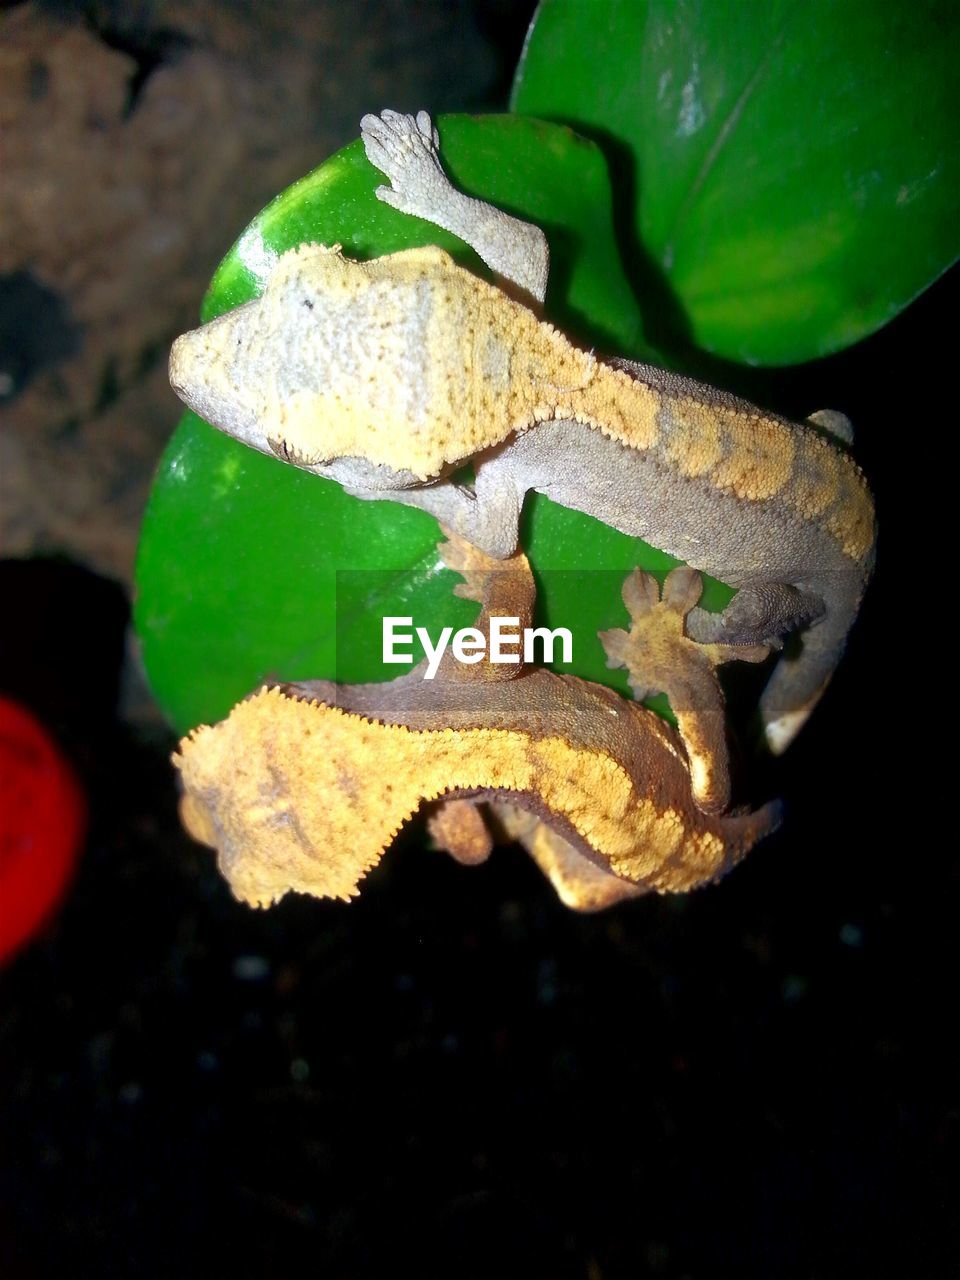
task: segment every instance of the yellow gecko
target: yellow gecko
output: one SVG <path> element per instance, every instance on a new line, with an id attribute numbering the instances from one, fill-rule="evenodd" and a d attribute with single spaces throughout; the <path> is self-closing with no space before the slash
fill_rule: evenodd
<path id="1" fill-rule="evenodd" d="M 376 194 L 392 206 L 446 228 L 471 245 L 504 283 L 502 288 L 477 278 L 436 247 L 408 250 L 363 263 L 346 259 L 337 246 L 303 245 L 280 256 L 258 298 L 178 338 L 170 357 L 170 380 L 181 398 L 208 422 L 260 451 L 340 483 L 353 495 L 417 505 L 495 558 L 515 552 L 523 497 L 531 489 L 645 540 L 739 589 L 723 614 L 692 609 L 685 620 L 690 638 L 729 645 L 770 645 L 794 629 L 804 631 L 800 655 L 781 657 L 761 698 L 761 715 L 770 749 L 783 751 L 806 720 L 836 667 L 872 569 L 875 535 L 872 495 L 848 450 L 849 424 L 841 414 L 824 412 L 795 424 L 717 389 L 651 366 L 601 358 L 577 346 L 539 317 L 548 276 L 549 248 L 541 230 L 454 189 L 442 170 L 437 133 L 425 111 L 413 117 L 388 111 L 361 121 L 367 156 L 391 181 Z M 473 462 L 475 481 L 465 486 L 451 477 L 465 462 Z"/>
<path id="2" fill-rule="evenodd" d="M 388 683 L 347 686 L 318 681 L 263 688 L 241 703 L 218 725 L 201 727 L 183 739 L 174 759 L 183 781 L 182 817 L 192 835 L 217 849 L 219 865 L 238 898 L 266 906 L 290 891 L 348 899 L 421 805 L 434 807 L 429 826 L 436 841 L 461 862 L 482 862 L 492 847 L 488 826 L 524 843 L 569 907 L 592 911 L 651 890 L 681 892 L 718 878 L 779 823 L 779 805 L 773 802 L 752 813 L 705 812 L 725 807 L 726 763 L 720 691 L 702 680 L 679 732 L 646 709 L 599 685 L 548 670 L 486 663 L 464 666 L 447 654 L 435 681 L 426 682 L 421 668 Z M 624 594 L 634 619 L 630 633 L 607 633 L 611 658 L 627 663 L 633 681 L 658 680 L 657 664 L 682 648 L 693 650 L 704 671 L 731 656 L 720 647 L 699 646 L 682 636 L 684 616 L 700 594 L 696 572 L 679 568 L 668 581 L 662 603 L 649 575 L 632 574 Z M 453 535 L 440 553 L 466 580 L 457 593 L 482 603 L 477 629 L 484 630 L 491 616 L 514 616 L 525 626 L 532 620 L 535 588 L 523 553 L 499 562 Z"/>

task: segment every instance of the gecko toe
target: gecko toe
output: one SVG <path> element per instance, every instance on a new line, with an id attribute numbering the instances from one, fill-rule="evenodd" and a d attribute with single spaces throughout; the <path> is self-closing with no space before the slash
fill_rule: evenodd
<path id="1" fill-rule="evenodd" d="M 439 136 L 430 116 L 424 109 L 417 113 L 416 120 L 416 125 L 419 132 L 427 145 L 436 148 L 439 144 Z"/>
<path id="2" fill-rule="evenodd" d="M 663 585 L 662 600 L 671 610 L 684 616 L 697 604 L 702 593 L 702 578 L 698 571 L 685 567 L 678 567 L 668 572 Z"/>
<path id="3" fill-rule="evenodd" d="M 652 575 L 636 569 L 624 581 L 621 592 L 623 601 L 632 619 L 637 619 L 649 613 L 658 604 L 660 597 L 659 587 L 656 580 Z"/>
<path id="4" fill-rule="evenodd" d="M 405 202 L 402 195 L 393 188 L 385 185 L 381 185 L 376 190 L 375 195 L 381 202 L 386 204 L 403 212 L 405 208 Z"/>

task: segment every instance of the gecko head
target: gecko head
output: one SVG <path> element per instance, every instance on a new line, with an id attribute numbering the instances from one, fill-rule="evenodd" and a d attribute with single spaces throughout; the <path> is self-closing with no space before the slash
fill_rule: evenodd
<path id="1" fill-rule="evenodd" d="M 247 445 L 316 474 L 330 475 L 329 466 L 354 458 L 426 479 L 475 452 L 451 437 L 449 396 L 433 409 L 429 393 L 432 382 L 445 387 L 444 377 L 428 378 L 429 325 L 436 325 L 428 268 L 437 264 L 413 250 L 364 264 L 344 257 L 338 246 L 302 245 L 283 254 L 274 264 L 260 297 L 176 339 L 170 355 L 170 381 L 180 398 L 208 423 Z M 448 360 L 452 375 L 464 375 L 458 348 Z"/>
<path id="2" fill-rule="evenodd" d="M 254 384 L 247 372 L 247 357 L 253 335 L 256 329 L 260 300 L 254 300 L 178 337 L 171 348 L 169 363 L 169 377 L 172 388 L 185 405 L 211 425 L 246 444 L 263 452 L 270 452 L 261 423 L 262 393 Z"/>
<path id="3" fill-rule="evenodd" d="M 175 339 L 169 359 L 169 382 L 180 399 L 206 422 L 250 447 L 305 467 L 340 455 L 334 441 L 327 444 L 303 419 L 310 419 L 311 400 L 323 389 L 350 373 L 341 357 L 344 306 L 350 295 L 350 268 L 357 265 L 343 258 L 339 246 L 303 245 L 284 253 L 275 263 L 260 296 Z"/>

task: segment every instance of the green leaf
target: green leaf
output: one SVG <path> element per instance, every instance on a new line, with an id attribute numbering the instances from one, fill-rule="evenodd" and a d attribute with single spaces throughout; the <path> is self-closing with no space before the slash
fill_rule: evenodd
<path id="1" fill-rule="evenodd" d="M 541 0 L 514 84 L 513 109 L 566 122 L 604 141 L 619 164 L 628 199 L 638 288 L 664 324 L 661 342 L 683 340 L 715 354 L 745 363 L 797 363 L 842 349 L 885 324 L 951 264 L 960 253 L 960 99 L 956 66 L 960 9 L 952 0 L 738 0 Z"/>
<path id="2" fill-rule="evenodd" d="M 265 679 L 332 678 L 349 681 L 389 678 L 401 671 L 379 663 L 382 615 L 411 616 L 434 635 L 442 625 L 467 626 L 478 607 L 451 595 L 458 578 L 437 563 L 437 522 L 420 512 L 388 502 L 364 502 L 349 497 L 337 486 L 241 446 L 189 413 L 184 416 L 160 464 L 142 530 L 137 569 L 136 622 L 149 679 L 161 705 L 178 730 L 222 718 L 233 704 Z M 546 228 L 553 256 L 547 315 L 586 344 L 641 357 L 654 354 L 643 344 L 638 307 L 622 270 L 613 231 L 610 184 L 602 152 L 566 129 L 516 117 L 447 117 L 439 120 L 445 164 L 458 185 Z M 256 296 L 276 255 L 301 242 L 341 243 L 347 256 L 363 258 L 437 242 L 474 270 L 484 268 L 458 240 L 377 201 L 374 191 L 383 178 L 368 163 L 357 141 L 280 195 L 249 226 L 219 267 L 202 308 L 206 320 Z M 595 631 L 627 622 L 618 594 L 624 573 L 635 565 L 664 570 L 676 561 L 585 516 L 530 495 L 523 543 L 539 576 L 541 613 L 554 626 L 569 625 L 575 636 L 573 671 L 627 691 L 622 672 L 607 672 Z M 732 593 L 714 583 L 706 602 L 720 608 Z"/>

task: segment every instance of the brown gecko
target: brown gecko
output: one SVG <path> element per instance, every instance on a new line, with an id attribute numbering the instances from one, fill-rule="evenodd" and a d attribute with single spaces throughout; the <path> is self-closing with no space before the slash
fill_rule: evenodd
<path id="1" fill-rule="evenodd" d="M 446 655 L 435 680 L 427 683 L 420 668 L 389 683 L 345 686 L 319 681 L 262 688 L 216 726 L 199 728 L 182 741 L 175 760 L 184 784 L 183 819 L 190 833 L 218 850 L 220 866 L 237 896 L 254 905 L 268 905 L 290 890 L 347 899 L 422 804 L 438 804 L 429 823 L 436 841 L 464 863 L 483 861 L 493 844 L 480 805 L 496 829 L 524 843 L 570 907 L 591 911 L 649 890 L 681 892 L 719 878 L 780 821 L 777 803 L 748 814 L 706 813 L 696 801 L 682 735 L 651 712 L 605 687 L 545 669 L 492 664 L 463 665 Z M 530 625 L 536 589 L 523 553 L 499 562 L 453 535 L 441 548 L 442 556 L 466 581 L 457 593 L 482 603 L 477 629 L 485 630 L 491 616 L 510 616 Z M 629 636 L 610 644 L 638 682 L 646 632 L 651 653 L 682 643 L 683 616 L 700 593 L 691 580 L 676 581 L 663 610 L 654 607 L 655 587 L 641 574 L 624 598 L 640 597 Z M 706 685 L 686 724 L 703 787 L 714 797 L 727 783 L 720 694 Z M 703 750 L 718 711 L 722 722 L 719 742 Z M 700 656 L 704 664 L 725 660 L 725 654 L 710 650 Z"/>
<path id="2" fill-rule="evenodd" d="M 811 712 L 838 663 L 872 568 L 875 534 L 871 493 L 847 449 L 850 425 L 842 415 L 825 411 L 798 425 L 709 386 L 648 365 L 600 358 L 577 347 L 538 316 L 548 278 L 549 248 L 541 230 L 457 191 L 442 172 L 437 134 L 428 117 L 385 112 L 361 121 L 367 157 L 391 179 L 378 198 L 460 235 L 505 283 L 501 289 L 462 269 L 440 248 L 413 249 L 362 263 L 345 258 L 337 246 L 302 245 L 278 258 L 261 296 L 177 339 L 170 357 L 170 379 L 181 398 L 208 422 L 260 451 L 340 483 L 353 495 L 416 505 L 497 558 L 514 553 L 524 495 L 531 489 L 643 539 L 739 589 L 724 613 L 689 612 L 687 632 L 698 641 L 748 646 L 772 644 L 789 631 L 804 630 L 800 656 L 781 657 L 760 700 L 766 738 L 773 751 L 784 750 Z M 460 485 L 451 476 L 466 460 L 474 463 L 475 483 Z"/>

